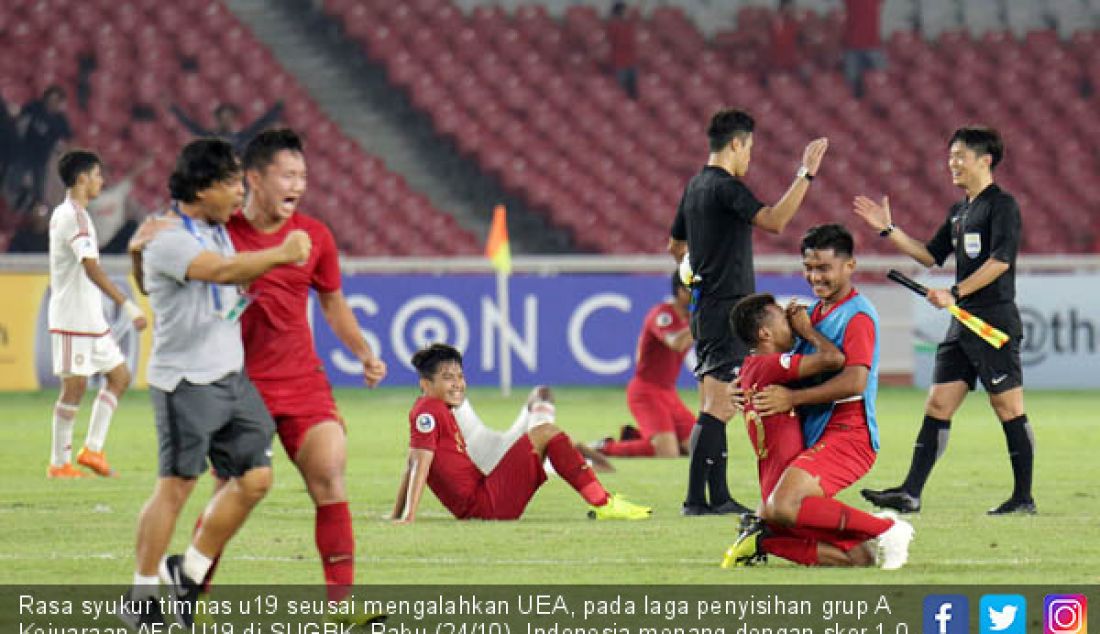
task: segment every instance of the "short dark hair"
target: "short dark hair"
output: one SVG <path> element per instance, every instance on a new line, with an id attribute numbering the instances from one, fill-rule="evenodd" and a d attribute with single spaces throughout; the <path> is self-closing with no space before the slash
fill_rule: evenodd
<path id="1" fill-rule="evenodd" d="M 991 169 L 995 168 L 1001 161 L 1004 155 L 1004 144 L 1000 133 L 994 128 L 978 125 L 971 125 L 958 128 L 953 134 L 948 143 L 948 148 L 958 141 L 976 153 L 979 157 L 987 154 L 991 156 Z"/>
<path id="2" fill-rule="evenodd" d="M 241 172 L 240 164 L 230 143 L 219 138 L 202 138 L 191 142 L 184 147 L 177 158 L 175 167 L 169 178 L 170 197 L 181 202 L 192 203 L 196 201 L 198 193 Z"/>
<path id="3" fill-rule="evenodd" d="M 93 152 L 81 149 L 76 149 L 67 152 L 59 159 L 57 167 L 59 176 L 66 187 L 73 187 L 81 174 L 91 172 L 97 165 L 102 167 L 102 160 Z"/>
<path id="4" fill-rule="evenodd" d="M 410 362 L 417 371 L 420 378 L 431 380 L 436 374 L 440 365 L 450 362 L 454 362 L 462 366 L 462 355 L 455 347 L 442 343 L 435 343 L 416 352 Z"/>
<path id="5" fill-rule="evenodd" d="M 242 165 L 245 170 L 253 169 L 262 170 L 272 163 L 276 154 L 280 151 L 287 150 L 303 154 L 303 143 L 298 134 L 289 128 L 282 127 L 264 130 L 257 135 L 247 144 L 242 157 Z"/>
<path id="6" fill-rule="evenodd" d="M 851 233 L 841 224 L 832 223 L 814 226 L 807 230 L 802 239 L 799 252 L 803 253 L 807 250 L 823 250 L 832 249 L 836 255 L 850 257 L 854 256 L 854 240 Z"/>
<path id="7" fill-rule="evenodd" d="M 777 302 L 773 295 L 766 293 L 757 293 L 742 298 L 732 309 L 729 316 L 729 326 L 734 334 L 751 347 L 758 343 L 757 334 L 767 314 L 767 308 Z"/>
<path id="8" fill-rule="evenodd" d="M 739 136 L 743 138 L 753 132 L 755 124 L 753 118 L 746 112 L 742 110 L 729 108 L 720 110 L 712 116 L 707 128 L 707 134 L 710 150 L 714 152 L 720 152 L 735 137 Z"/>

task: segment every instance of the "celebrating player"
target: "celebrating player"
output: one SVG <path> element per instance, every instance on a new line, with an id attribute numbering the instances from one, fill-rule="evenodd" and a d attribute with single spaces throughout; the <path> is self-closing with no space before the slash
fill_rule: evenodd
<path id="1" fill-rule="evenodd" d="M 519 518 L 537 489 L 547 480 L 542 459 L 548 458 L 555 471 L 590 504 L 589 516 L 597 519 L 649 519 L 651 510 L 607 492 L 566 434 L 553 424 L 555 409 L 547 387 L 536 389 L 529 400 L 525 425 L 527 429 L 497 460 L 488 472 L 482 470 L 472 456 L 485 451 L 468 445 L 453 410 L 462 406 L 467 397 L 461 352 L 446 344 L 434 344 L 413 355 L 412 364 L 419 374 L 422 393 L 410 412 L 410 452 L 392 513 L 395 523 L 414 522 L 426 484 L 457 519 L 513 520 Z"/>
<path id="2" fill-rule="evenodd" d="M 946 449 L 951 419 L 980 377 L 996 416 L 1001 421 L 1014 478 L 1013 491 L 1006 501 L 987 512 L 992 515 L 1037 513 L 1031 490 L 1035 439 L 1024 408 L 1021 356 L 1022 322 L 1015 301 L 1015 264 L 1021 233 L 1021 216 L 1016 200 L 993 181 L 993 171 L 1002 159 L 1004 148 L 999 132 L 990 128 L 974 126 L 957 129 L 949 141 L 949 167 L 954 184 L 963 189 L 967 198 L 952 205 L 944 222 L 927 245 L 915 240 L 894 224 L 887 197 L 879 204 L 863 196 L 855 198 L 854 211 L 902 252 L 926 266 L 941 265 L 953 251 L 956 259 L 956 284 L 947 289 L 931 289 L 926 299 L 939 309 L 956 304 L 1009 335 L 1010 343 L 996 350 L 954 319 L 936 353 L 933 379 L 907 477 L 901 485 L 883 490 L 864 489 L 862 495 L 877 506 L 895 509 L 903 513 L 920 511 L 922 490 L 937 459 Z"/>
<path id="3" fill-rule="evenodd" d="M 636 370 L 626 389 L 628 407 L 637 423 L 638 437 L 614 439 L 609 438 L 593 443 L 592 447 L 607 456 L 622 457 L 642 456 L 675 457 L 689 453 L 688 443 L 695 418 L 681 400 L 676 389 L 676 382 L 685 357 L 693 341 L 688 323 L 691 294 L 681 281 L 679 271 L 672 274 L 673 300 L 657 304 L 647 313 L 638 342 L 636 356 Z"/>
<path id="4" fill-rule="evenodd" d="M 96 231 L 87 210 L 89 203 L 98 196 L 103 186 L 102 163 L 95 153 L 75 149 L 63 155 L 58 162 L 58 173 L 67 190 L 66 199 L 53 210 L 49 225 L 50 299 L 47 313 L 53 353 L 53 372 L 61 379 L 61 393 L 53 411 L 51 460 L 47 472 L 47 478 L 83 478 L 85 474 L 71 465 L 71 449 L 74 421 L 91 375 L 104 374 L 107 380 L 94 401 L 84 446 L 77 456 L 77 462 L 102 476 L 114 475 L 105 455 L 104 445 L 113 414 L 131 379 L 131 374 L 103 314 L 102 293 L 119 305 L 136 330 L 143 330 L 148 323 L 140 308 L 115 285 L 100 266 Z"/>
<path id="5" fill-rule="evenodd" d="M 254 300 L 241 319 L 247 370 L 277 423 L 278 434 L 287 454 L 300 471 L 315 508 L 315 537 L 331 599 L 342 599 L 354 581 L 355 542 L 345 484 L 346 427 L 338 412 L 324 369 L 315 349 L 307 311 L 310 289 L 316 290 L 321 312 L 336 335 L 363 364 L 364 383 L 373 388 L 385 377 L 387 369 L 363 338 L 356 320 L 342 293 L 337 246 L 326 225 L 297 211 L 298 204 L 306 190 L 306 166 L 302 142 L 296 133 L 286 128 L 262 131 L 246 146 L 242 161 L 250 192 L 243 211 L 232 216 L 226 227 L 238 252 L 258 251 L 280 243 L 290 233 L 302 231 L 309 235 L 314 246 L 309 258 L 297 266 L 275 269 L 255 280 L 248 290 Z"/>
<path id="6" fill-rule="evenodd" d="M 734 303 L 755 290 L 752 243 L 752 226 L 779 234 L 796 214 L 827 149 L 827 139 L 816 139 L 806 146 L 799 171 L 785 194 L 774 205 L 764 206 L 742 181 L 749 167 L 753 145 L 754 119 L 743 111 L 728 109 L 713 114 L 707 129 L 710 153 L 707 165 L 688 182 L 671 229 L 669 251 L 678 262 L 690 251 L 689 264 L 695 278 L 692 287 L 699 298 L 690 321 L 697 354 L 695 374 L 700 384 L 701 408 L 691 435 L 688 487 L 682 511 L 687 516 L 721 513 L 744 513 L 749 511 L 730 496 L 727 480 L 727 443 L 726 424 L 734 413 L 725 391 L 746 353 L 745 345 L 729 332 L 728 317 Z"/>
<path id="7" fill-rule="evenodd" d="M 762 522 L 749 522 L 736 542 L 728 550 L 723 565 L 750 565 L 771 548 L 779 555 L 806 565 L 820 564 L 818 541 L 828 541 L 846 551 L 877 536 L 884 569 L 900 568 L 907 559 L 913 528 L 904 521 L 877 517 L 844 504 L 832 497 L 862 477 L 873 466 L 878 448 L 878 434 L 875 413 L 879 366 L 878 317 L 874 306 L 854 289 L 850 280 L 855 267 L 853 238 L 843 226 L 833 224 L 813 227 L 804 236 L 801 245 L 805 277 L 819 300 L 810 310 L 809 322 L 845 354 L 844 368 L 817 385 L 794 389 L 775 384 L 765 387 L 753 386 L 746 377 L 744 386 L 754 390 L 751 407 L 761 419 L 788 414 L 793 408 L 800 408 L 804 449 L 786 466 L 765 503 Z M 829 539 L 773 540 L 768 524 L 815 531 Z M 738 333 L 759 339 L 761 333 L 756 321 L 738 315 Z M 817 349 L 816 337 L 802 325 L 797 327 L 807 335 L 794 351 L 806 355 Z M 854 563 L 867 563 L 857 550 Z"/>
<path id="8" fill-rule="evenodd" d="M 248 300 L 235 286 L 248 283 L 275 266 L 306 260 L 310 255 L 310 237 L 301 230 L 290 231 L 268 250 L 236 254 L 223 226 L 243 196 L 240 166 L 228 142 L 205 138 L 184 146 L 170 179 L 172 227 L 163 228 L 144 246 L 143 273 L 155 319 L 154 337 L 148 372 L 159 450 L 159 476 L 153 493 L 142 509 L 138 522 L 134 584 L 121 618 L 133 627 L 163 622 L 157 597 L 158 569 L 178 607 L 172 612 L 180 626 L 190 629 L 201 583 L 217 556 L 271 486 L 271 441 L 276 426 L 244 370 L 244 356 L 238 319 Z M 160 561 L 167 549 L 178 516 L 209 460 L 220 477 L 228 479 L 206 506 L 202 522 L 185 553 Z"/>

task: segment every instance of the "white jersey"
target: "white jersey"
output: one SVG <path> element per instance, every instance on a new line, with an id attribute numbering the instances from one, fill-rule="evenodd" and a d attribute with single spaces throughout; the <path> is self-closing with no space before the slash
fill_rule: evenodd
<path id="1" fill-rule="evenodd" d="M 50 284 L 51 290 L 48 313 L 48 325 L 51 332 L 99 336 L 110 332 L 103 310 L 101 290 L 90 280 L 84 270 L 82 260 L 86 258 L 99 259 L 96 230 L 87 211 L 67 197 L 65 201 L 56 207 L 51 216 L 49 227 Z"/>

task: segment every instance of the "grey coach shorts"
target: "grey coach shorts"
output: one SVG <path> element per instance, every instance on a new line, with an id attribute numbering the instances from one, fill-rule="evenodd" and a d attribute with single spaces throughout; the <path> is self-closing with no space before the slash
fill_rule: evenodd
<path id="1" fill-rule="evenodd" d="M 219 477 L 239 477 L 252 468 L 271 466 L 271 448 L 275 424 L 254 386 L 243 373 L 232 373 L 210 384 L 201 385 L 182 380 L 171 393 L 152 387 L 150 391 L 154 411 L 158 443 L 159 476 L 192 478 L 200 475 L 207 470 L 207 456 Z"/>

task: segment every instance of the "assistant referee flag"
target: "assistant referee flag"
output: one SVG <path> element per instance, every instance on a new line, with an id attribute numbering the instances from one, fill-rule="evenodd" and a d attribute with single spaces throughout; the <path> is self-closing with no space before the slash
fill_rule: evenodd
<path id="1" fill-rule="evenodd" d="M 510 246 L 507 229 L 506 210 L 503 205 L 497 205 L 494 210 L 492 222 L 486 245 L 485 254 L 491 261 L 496 270 L 505 274 L 511 274 L 511 257 Z"/>

